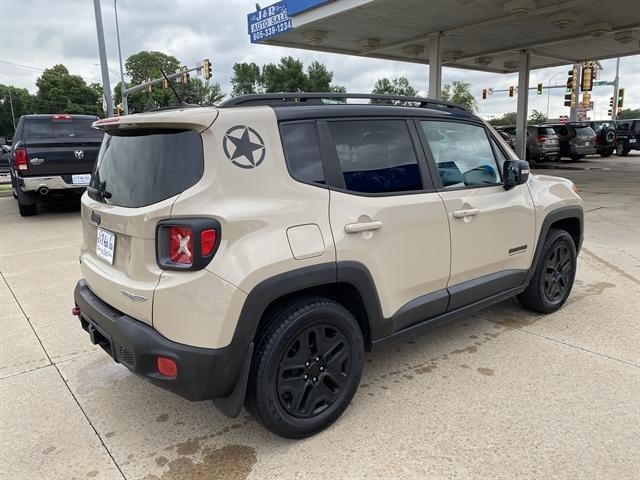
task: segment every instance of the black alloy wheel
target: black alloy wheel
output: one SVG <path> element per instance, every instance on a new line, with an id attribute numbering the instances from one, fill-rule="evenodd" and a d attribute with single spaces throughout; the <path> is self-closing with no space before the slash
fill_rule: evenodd
<path id="1" fill-rule="evenodd" d="M 247 389 L 245 404 L 250 413 L 271 432 L 286 438 L 304 438 L 322 431 L 338 419 L 349 405 L 358 387 L 364 363 L 364 339 L 360 326 L 350 311 L 334 300 L 313 295 L 309 295 L 290 300 L 271 311 L 263 321 L 267 325 L 257 338 Z"/>
<path id="2" fill-rule="evenodd" d="M 291 415 L 301 418 L 309 418 L 321 413 L 331 406 L 337 399 L 349 377 L 349 369 L 352 353 L 345 335 L 332 325 L 320 324 L 306 329 L 290 342 L 280 362 L 277 384 L 278 397 L 284 409 Z"/>
<path id="3" fill-rule="evenodd" d="M 572 258 L 570 254 L 569 245 L 564 241 L 560 241 L 556 243 L 546 259 L 544 278 L 544 291 L 547 298 L 550 302 L 556 302 L 560 299 L 565 296 L 566 291 L 570 286 L 574 276 Z"/>

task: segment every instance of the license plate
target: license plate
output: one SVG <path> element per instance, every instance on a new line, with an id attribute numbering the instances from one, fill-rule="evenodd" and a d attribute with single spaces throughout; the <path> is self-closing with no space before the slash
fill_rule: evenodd
<path id="1" fill-rule="evenodd" d="M 631 139 L 630 138 L 629 143 L 636 143 L 636 139 Z"/>
<path id="2" fill-rule="evenodd" d="M 585 146 L 590 146 L 590 142 L 585 142 Z"/>
<path id="3" fill-rule="evenodd" d="M 72 183 L 75 184 L 85 184 L 85 185 L 89 184 L 89 183 L 91 179 L 91 174 L 80 174 L 76 175 L 72 175 Z"/>
<path id="4" fill-rule="evenodd" d="M 97 256 L 101 258 L 110 264 L 113 264 L 114 253 L 115 247 L 115 234 L 100 228 L 98 228 L 97 233 L 96 252 Z"/>

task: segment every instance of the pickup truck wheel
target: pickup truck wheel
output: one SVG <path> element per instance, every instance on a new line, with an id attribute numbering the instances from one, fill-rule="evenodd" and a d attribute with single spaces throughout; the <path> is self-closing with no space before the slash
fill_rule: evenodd
<path id="1" fill-rule="evenodd" d="M 278 435 L 288 438 L 304 438 L 320 432 L 339 418 L 349 404 L 358 387 L 364 362 L 364 343 L 361 330 L 353 315 L 341 305 L 324 297 L 308 296 L 286 304 L 272 314 L 265 331 L 260 337 L 257 350 L 252 362 L 246 401 L 247 408 L 267 429 Z"/>
<path id="2" fill-rule="evenodd" d="M 618 143 L 616 147 L 616 154 L 621 157 L 625 157 L 630 151 L 630 147 L 626 147 L 623 143 Z"/>
<path id="3" fill-rule="evenodd" d="M 608 149 L 599 152 L 600 156 L 605 158 L 611 156 L 614 150 L 612 149 Z"/>
<path id="4" fill-rule="evenodd" d="M 32 216 L 37 214 L 37 205 L 34 199 L 30 197 L 31 196 L 24 192 L 20 188 L 16 188 L 17 193 L 17 197 L 20 215 L 24 217 L 28 216 Z"/>
<path id="5" fill-rule="evenodd" d="M 527 289 L 518 296 L 519 301 L 525 308 L 542 313 L 551 313 L 559 309 L 566 301 L 571 291 L 575 278 L 577 253 L 573 239 L 569 233 L 564 230 L 556 229 L 551 229 L 546 237 L 537 265 L 531 267 L 536 269 Z"/>

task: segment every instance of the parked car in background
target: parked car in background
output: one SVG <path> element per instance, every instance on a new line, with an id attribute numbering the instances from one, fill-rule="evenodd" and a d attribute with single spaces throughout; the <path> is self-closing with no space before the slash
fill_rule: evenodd
<path id="1" fill-rule="evenodd" d="M 103 137 L 103 132 L 92 128 L 92 124 L 99 117 L 87 115 L 24 115 L 19 120 L 13 140 L 10 170 L 13 195 L 18 201 L 19 211 L 23 217 L 37 214 L 37 201 L 64 194 L 80 195 L 88 185 Z"/>
<path id="2" fill-rule="evenodd" d="M 616 121 L 592 121 L 587 124 L 593 129 L 596 134 L 596 149 L 598 154 L 603 157 L 610 157 L 615 151 L 617 142 L 616 129 Z"/>
<path id="3" fill-rule="evenodd" d="M 552 127 L 538 126 L 527 126 L 526 155 L 526 160 L 539 162 L 550 161 L 557 161 L 560 157 L 560 150 L 559 141 L 557 135 Z M 516 126 L 509 125 L 496 128 L 501 136 L 508 135 L 511 139 L 510 146 L 515 149 Z"/>
<path id="4" fill-rule="evenodd" d="M 515 141 L 513 136 L 506 132 L 502 130 L 497 130 L 498 134 L 502 137 L 512 150 L 515 150 Z"/>
<path id="5" fill-rule="evenodd" d="M 8 174 L 10 170 L 10 165 L 11 147 L 3 144 L 4 145 L 0 145 L 0 175 Z"/>
<path id="6" fill-rule="evenodd" d="M 578 123 L 568 124 L 548 124 L 543 126 L 553 128 L 558 136 L 560 147 L 560 157 L 566 157 L 570 158 L 574 161 L 578 161 L 587 155 L 591 155 L 597 153 L 596 142 L 596 133 L 589 125 Z"/>
<path id="7" fill-rule="evenodd" d="M 544 126 L 527 126 L 527 144 L 526 160 L 531 161 L 541 162 L 548 161 L 558 161 L 560 158 L 560 145 L 558 136 L 553 128 Z"/>
<path id="8" fill-rule="evenodd" d="M 632 150 L 640 150 L 640 119 L 626 119 L 624 120 L 618 121 L 616 131 L 617 142 L 616 143 L 616 155 L 624 157 Z"/>

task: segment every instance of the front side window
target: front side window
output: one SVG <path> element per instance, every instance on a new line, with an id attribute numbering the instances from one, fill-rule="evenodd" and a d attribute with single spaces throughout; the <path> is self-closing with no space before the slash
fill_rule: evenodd
<path id="1" fill-rule="evenodd" d="M 405 120 L 353 120 L 328 122 L 328 127 L 335 147 L 347 190 L 362 193 L 385 194 L 422 190 L 423 186 L 416 153 Z"/>
<path id="2" fill-rule="evenodd" d="M 307 183 L 325 184 L 325 180 L 322 161 L 316 131 L 315 122 L 298 122 L 298 123 L 281 124 L 281 135 L 285 157 L 290 170 L 291 176 L 296 180 Z"/>
<path id="3" fill-rule="evenodd" d="M 422 121 L 421 125 L 433 156 L 443 187 L 448 188 L 475 187 L 497 184 L 501 182 L 498 166 L 490 143 L 484 127 L 460 123 L 433 121 Z"/>

